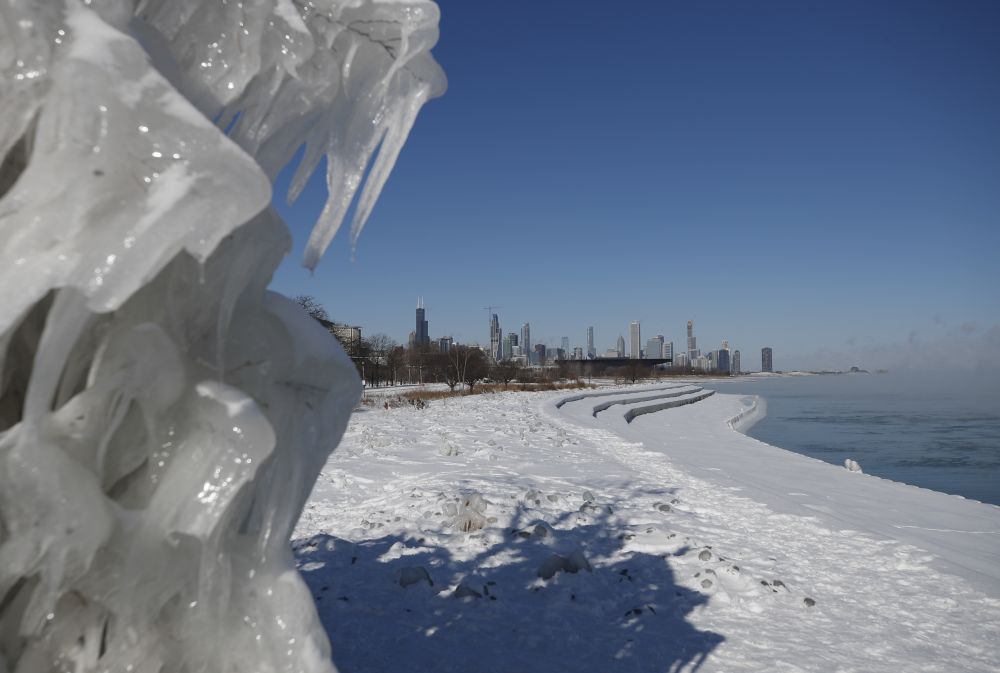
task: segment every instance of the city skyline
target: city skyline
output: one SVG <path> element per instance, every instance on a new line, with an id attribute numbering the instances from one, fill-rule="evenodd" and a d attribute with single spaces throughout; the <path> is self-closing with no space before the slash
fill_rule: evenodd
<path id="1" fill-rule="evenodd" d="M 918 350 L 911 333 L 909 352 L 905 346 L 895 346 L 888 352 L 882 349 L 873 350 L 868 356 L 841 355 L 834 360 L 817 361 L 803 363 L 787 356 L 779 347 L 748 344 L 743 338 L 736 341 L 746 353 L 767 348 L 781 352 L 780 366 L 774 366 L 774 371 L 833 371 L 859 367 L 869 369 L 912 369 L 910 362 L 921 364 L 924 353 Z M 519 342 L 520 354 L 532 354 L 536 344 L 544 345 L 551 358 L 557 349 L 563 349 L 567 358 L 573 358 L 577 348 L 581 350 L 583 359 L 587 359 L 587 342 L 594 337 L 595 357 L 615 357 L 613 352 L 621 349 L 622 357 L 631 357 L 631 343 L 622 336 L 630 333 L 632 323 L 642 321 L 629 321 L 629 325 L 616 336 L 614 330 L 609 330 L 606 345 L 596 335 L 596 328 L 590 324 L 579 341 L 569 336 L 569 348 L 564 348 L 564 335 L 531 338 L 530 322 L 522 323 L 519 337 L 515 331 L 509 334 Z M 698 359 L 688 360 L 688 352 L 674 344 L 694 345 L 701 358 L 709 359 L 718 349 L 711 348 L 706 352 L 698 345 L 705 342 L 714 347 L 717 343 L 728 349 L 729 339 L 712 337 L 701 341 L 693 328 L 694 321 L 686 320 L 686 339 L 675 339 L 669 329 L 665 330 L 669 334 L 658 334 L 656 338 L 663 337 L 664 357 L 670 357 L 676 365 L 698 367 Z M 934 343 L 933 354 L 969 352 L 968 338 L 981 333 L 975 325 L 966 324 L 949 333 L 948 337 Z M 491 351 L 489 334 L 484 341 L 481 334 L 464 338 L 446 330 L 428 336 L 432 345 L 445 340 L 451 343 L 480 346 L 487 354 Z M 748 363 L 761 362 L 761 367 L 754 365 L 743 367 L 739 356 L 740 348 L 730 350 L 729 362 L 735 371 L 761 371 L 763 359 L 749 358 Z M 498 352 L 503 360 L 506 340 L 503 336 L 502 318 L 496 313 L 497 324 L 501 337 Z M 414 345 L 416 332 L 412 330 L 407 338 L 401 339 L 391 334 L 385 334 L 401 345 Z M 993 329 L 982 334 L 1000 349 L 1000 330 Z M 417 300 L 417 319 L 427 325 L 422 297 Z M 386 333 L 360 325 L 350 329 L 362 328 L 366 336 Z M 775 338 L 765 338 L 761 343 L 775 344 Z M 352 321 L 333 320 L 344 327 Z M 901 354 L 912 358 L 904 362 L 898 358 Z M 730 334 L 740 331 L 727 328 L 723 333 Z M 896 355 L 896 359 L 878 357 L 881 355 Z M 490 329 L 492 329 L 494 314 L 490 314 Z M 618 341 L 624 343 L 624 347 L 619 347 Z"/>
<path id="2" fill-rule="evenodd" d="M 501 324 L 532 322 L 539 341 L 586 345 L 585 329 L 594 326 L 596 352 L 603 353 L 634 319 L 683 348 L 684 319 L 695 319 L 703 352 L 727 337 L 748 355 L 768 344 L 781 354 L 781 368 L 998 366 L 994 353 L 1000 341 L 1000 276 L 994 257 L 1000 246 L 1000 193 L 992 176 L 1000 174 L 1000 85 L 992 65 L 1000 61 L 1000 44 L 986 28 L 1000 20 L 999 3 L 817 3 L 733 4 L 724 13 L 702 4 L 644 3 L 615 14 L 586 3 L 574 7 L 574 30 L 563 36 L 564 51 L 551 50 L 551 32 L 566 16 L 558 3 L 532 6 L 533 22 L 495 15 L 487 23 L 478 4 L 444 0 L 438 57 L 449 77 L 449 91 L 425 107 L 356 249 L 341 235 L 313 274 L 299 267 L 309 228 L 325 202 L 325 178 L 318 171 L 293 207 L 284 202 L 293 166 L 277 179 L 273 203 L 292 230 L 292 251 L 275 276 L 274 289 L 287 295 L 315 295 L 335 318 L 404 341 L 412 323 L 412 293 L 400 291 L 400 276 L 433 302 L 432 333 L 445 326 L 457 340 L 483 342 L 483 305 L 502 304 Z M 597 73 L 607 90 L 587 105 L 565 106 Z M 601 131 L 619 127 L 648 129 L 641 144 Z M 611 244 L 619 230 L 642 246 Z M 496 231 L 515 244 L 499 246 Z"/>
<path id="3" fill-rule="evenodd" d="M 594 326 L 587 326 L 585 345 L 576 344 L 566 335 L 559 337 L 558 347 L 551 341 L 531 341 L 530 322 L 522 323 L 520 332 L 504 333 L 498 313 L 490 313 L 489 334 L 486 344 L 474 339 L 466 342 L 456 341 L 452 334 L 429 337 L 427 319 L 422 297 L 418 297 L 416 311 L 416 330 L 410 332 L 407 343 L 409 347 L 434 345 L 445 352 L 453 342 L 481 347 L 492 361 L 509 360 L 523 356 L 531 360 L 537 351 L 537 346 L 543 346 L 542 353 L 561 353 L 566 359 L 587 359 L 607 357 L 620 357 L 654 359 L 674 359 L 674 341 L 661 334 L 649 338 L 642 347 L 640 321 L 631 321 L 628 328 L 629 338 L 627 343 L 621 334 L 615 339 L 615 345 L 605 349 L 603 356 L 596 349 Z M 714 369 L 741 372 L 739 350 L 730 351 L 728 339 L 722 339 L 720 349 L 712 350 L 706 355 L 696 348 L 697 338 L 694 334 L 694 322 L 689 319 L 686 323 L 686 342 L 688 350 L 681 353 L 678 360 L 674 360 L 674 366 L 691 366 L 697 369 Z M 771 352 L 771 348 L 764 348 L 762 352 Z M 491 312 L 495 307 L 485 307 Z M 360 326 L 351 329 L 361 330 Z"/>

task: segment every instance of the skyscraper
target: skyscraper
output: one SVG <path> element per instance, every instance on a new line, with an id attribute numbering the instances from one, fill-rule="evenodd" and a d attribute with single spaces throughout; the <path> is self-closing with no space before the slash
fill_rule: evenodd
<path id="1" fill-rule="evenodd" d="M 563 336 L 561 339 L 561 349 L 566 353 L 570 352 L 570 345 L 569 337 Z"/>
<path id="2" fill-rule="evenodd" d="M 415 346 L 422 348 L 429 346 L 428 326 L 428 322 L 425 318 L 425 311 L 422 298 L 418 298 L 416 310 L 416 323 L 413 342 Z"/>
<path id="3" fill-rule="evenodd" d="M 771 347 L 764 347 L 762 350 L 762 365 L 761 372 L 773 372 L 773 352 Z"/>
<path id="4" fill-rule="evenodd" d="M 495 362 L 503 359 L 502 346 L 501 342 L 502 336 L 498 316 L 495 312 L 491 317 L 490 326 L 490 349 L 489 354 L 491 359 Z"/>
<path id="5" fill-rule="evenodd" d="M 532 346 L 530 336 L 530 324 L 526 322 L 521 326 L 521 332 L 520 345 L 525 353 L 528 355 L 530 361 L 531 347 Z"/>
<path id="6" fill-rule="evenodd" d="M 630 325 L 629 329 L 630 333 L 630 352 L 629 357 L 633 359 L 641 358 L 641 336 L 640 323 L 637 321 L 633 321 Z"/>
<path id="7" fill-rule="evenodd" d="M 663 357 L 664 336 L 658 335 L 651 338 L 647 341 L 645 357 L 649 358 L 654 358 L 658 359 Z"/>
<path id="8" fill-rule="evenodd" d="M 741 365 L 740 360 L 741 358 L 739 350 L 735 350 L 733 354 L 732 363 L 732 372 L 735 374 L 739 374 L 741 370 L 740 367 Z"/>
<path id="9" fill-rule="evenodd" d="M 687 323 L 687 346 L 688 358 L 692 363 L 700 356 L 700 352 L 697 348 L 696 343 L 696 339 L 693 333 L 693 321 L 689 320 Z"/>
<path id="10" fill-rule="evenodd" d="M 730 353 L 729 349 L 720 349 L 717 353 L 717 359 L 716 357 L 715 367 L 722 373 L 728 374 L 730 371 Z"/>
<path id="11" fill-rule="evenodd" d="M 619 335 L 616 345 L 616 350 L 618 358 L 625 358 L 625 342 L 623 336 Z"/>
<path id="12" fill-rule="evenodd" d="M 506 361 L 511 359 L 513 355 L 513 349 L 517 342 L 517 333 L 510 332 L 503 338 L 502 359 Z"/>
<path id="13" fill-rule="evenodd" d="M 673 360 L 674 356 L 673 349 L 673 341 L 669 341 L 664 343 L 663 348 L 663 358 L 670 360 Z"/>
<path id="14" fill-rule="evenodd" d="M 587 330 L 587 357 L 591 359 L 596 357 L 596 351 L 594 343 L 594 329 L 591 325 Z"/>
<path id="15" fill-rule="evenodd" d="M 722 345 L 719 351 L 718 358 L 716 362 L 716 367 L 720 372 L 728 374 L 731 370 L 731 355 L 728 340 L 723 340 Z"/>
<path id="16" fill-rule="evenodd" d="M 517 337 L 517 332 L 507 332 L 507 336 L 503 340 L 503 360 L 509 360 L 515 356 L 518 344 Z"/>

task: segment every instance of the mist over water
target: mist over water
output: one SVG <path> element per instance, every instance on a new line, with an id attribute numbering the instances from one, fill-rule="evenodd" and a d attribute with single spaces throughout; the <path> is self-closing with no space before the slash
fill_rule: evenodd
<path id="1" fill-rule="evenodd" d="M 770 444 L 841 466 L 846 458 L 856 459 L 867 473 L 1000 506 L 1000 378 L 991 373 L 955 373 L 905 372 L 880 375 L 855 374 L 772 378 L 746 381 L 711 383 L 721 393 L 757 394 L 767 399 L 767 416 L 747 434 Z"/>

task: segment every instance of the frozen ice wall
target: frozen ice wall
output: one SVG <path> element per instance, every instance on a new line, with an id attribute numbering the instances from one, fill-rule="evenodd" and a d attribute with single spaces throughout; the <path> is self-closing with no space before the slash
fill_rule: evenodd
<path id="1" fill-rule="evenodd" d="M 327 157 L 329 200 L 311 238 L 304 263 L 313 267 L 356 199 L 352 234 L 357 237 L 423 103 L 444 90 L 444 76 L 428 52 L 437 39 L 437 6 L 425 0 L 0 0 L 0 672 L 330 671 L 329 650 L 310 598 L 291 561 L 287 538 L 325 458 L 339 440 L 360 388 L 353 366 L 334 340 L 293 303 L 265 288 L 290 243 L 286 227 L 269 208 L 271 182 L 303 144 L 306 152 L 292 189 L 293 199 L 322 157 Z"/>

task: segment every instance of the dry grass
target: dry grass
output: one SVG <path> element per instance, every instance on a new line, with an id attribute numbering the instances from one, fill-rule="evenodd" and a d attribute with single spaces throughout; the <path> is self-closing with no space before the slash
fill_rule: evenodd
<path id="1" fill-rule="evenodd" d="M 578 381 L 558 381 L 560 382 L 520 383 L 512 383 L 506 387 L 499 383 L 482 384 L 476 385 L 471 393 L 460 386 L 453 391 L 449 390 L 413 390 L 391 396 L 363 397 L 360 403 L 363 407 L 389 409 L 400 408 L 408 406 L 420 409 L 424 408 L 428 402 L 433 401 L 470 395 L 491 394 L 506 392 L 535 392 L 595 388 L 596 386 Z"/>
<path id="2" fill-rule="evenodd" d="M 397 396 L 404 399 L 424 402 L 470 395 L 491 394 L 516 391 L 521 392 L 534 392 L 564 390 L 572 390 L 595 387 L 579 381 L 566 381 L 562 382 L 522 383 L 512 383 L 506 387 L 501 383 L 480 384 L 475 386 L 471 393 L 458 386 L 455 391 L 445 390 L 424 391 L 420 390 L 409 391 Z"/>

